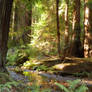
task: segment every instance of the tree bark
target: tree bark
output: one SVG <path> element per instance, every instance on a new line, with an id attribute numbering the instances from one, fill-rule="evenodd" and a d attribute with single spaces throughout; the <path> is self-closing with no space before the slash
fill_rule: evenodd
<path id="1" fill-rule="evenodd" d="M 65 27 L 64 40 L 65 41 L 63 53 L 63 60 L 67 55 L 68 57 L 69 52 L 68 54 L 69 44 L 69 24 L 68 20 L 69 22 L 68 18 L 68 14 L 69 4 L 69 0 L 66 0 L 65 11 Z"/>
<path id="2" fill-rule="evenodd" d="M 12 5 L 13 0 L 0 0 L 0 70 L 2 71 L 6 71 L 5 66 L 7 52 L 8 47 L 7 49 L 8 36 L 9 30 L 10 17 L 11 13 Z"/>
<path id="3" fill-rule="evenodd" d="M 68 16 L 68 10 L 69 4 L 69 0 L 66 0 L 66 1 L 65 14 L 65 46 L 67 46 L 69 42 L 69 29 Z"/>
<path id="4" fill-rule="evenodd" d="M 91 0 L 84 0 L 85 4 L 84 9 L 84 30 L 85 34 L 84 45 L 84 56 L 85 58 L 90 57 L 92 57 L 92 8 L 89 6 L 88 5 L 90 1 Z"/>
<path id="5" fill-rule="evenodd" d="M 73 27 L 72 25 L 73 29 L 72 42 L 71 50 L 71 54 L 72 56 L 81 57 L 82 53 L 81 55 L 82 51 L 81 50 L 82 46 L 81 48 L 80 34 L 81 30 L 80 25 L 80 7 L 81 3 L 80 5 L 80 0 L 74 0 L 74 4 L 73 17 Z"/>
<path id="6" fill-rule="evenodd" d="M 16 46 L 18 44 L 16 38 L 15 32 L 19 31 L 18 30 L 17 25 L 18 27 L 18 10 L 17 5 L 19 2 L 18 1 L 14 1 L 12 7 L 12 14 L 11 27 L 12 30 L 10 31 L 14 34 L 11 36 L 11 40 L 13 41 L 13 45 Z"/>
<path id="7" fill-rule="evenodd" d="M 61 53 L 60 40 L 60 33 L 59 28 L 60 30 L 59 23 L 59 0 L 56 0 L 56 15 L 57 27 L 57 46 L 59 57 L 61 57 Z"/>

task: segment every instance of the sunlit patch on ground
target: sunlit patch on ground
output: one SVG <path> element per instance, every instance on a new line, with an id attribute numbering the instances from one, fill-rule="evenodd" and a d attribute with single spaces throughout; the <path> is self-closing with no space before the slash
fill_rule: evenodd
<path id="1" fill-rule="evenodd" d="M 66 66 L 69 66 L 71 64 L 58 64 L 52 67 L 55 69 L 64 70 L 62 69 Z"/>

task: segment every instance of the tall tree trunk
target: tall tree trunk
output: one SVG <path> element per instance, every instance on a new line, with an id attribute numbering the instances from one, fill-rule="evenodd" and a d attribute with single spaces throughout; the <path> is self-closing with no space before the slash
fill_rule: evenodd
<path id="1" fill-rule="evenodd" d="M 61 59 L 64 60 L 66 56 L 68 56 L 69 55 L 68 50 L 70 49 L 69 46 L 69 24 L 68 20 L 69 22 L 68 18 L 68 14 L 69 4 L 69 0 L 65 0 L 66 3 L 65 8 L 65 30 L 64 39 L 65 43 L 64 44 L 63 55 Z"/>
<path id="2" fill-rule="evenodd" d="M 15 20 L 15 11 L 16 5 L 14 0 L 13 4 L 12 17 L 11 29 L 13 30 L 11 30 L 13 34 L 14 32 Z M 11 39 L 12 37 L 12 41 L 14 39 L 14 35 L 12 35 Z"/>
<path id="3" fill-rule="evenodd" d="M 85 4 L 84 9 L 85 13 L 84 11 L 84 28 L 85 26 L 84 30 L 85 34 L 84 45 L 84 57 L 88 58 L 86 57 L 92 57 L 92 8 L 89 6 L 88 5 L 90 1 L 91 0 L 84 0 Z"/>
<path id="4" fill-rule="evenodd" d="M 59 0 L 56 0 L 56 15 L 57 27 L 57 46 L 59 57 L 61 57 L 61 52 L 60 41 L 60 37 L 59 24 Z"/>
<path id="5" fill-rule="evenodd" d="M 72 40 L 71 53 L 72 56 L 80 57 L 81 55 L 81 47 L 80 34 L 81 30 L 80 25 L 80 7 L 81 3 L 80 5 L 80 0 L 74 0 L 74 5 L 73 18 L 73 31 Z"/>
<path id="6" fill-rule="evenodd" d="M 65 11 L 65 35 L 64 33 L 65 38 L 64 36 L 65 40 L 64 38 L 65 42 L 63 53 L 63 59 L 70 53 L 67 52 L 69 48 L 68 49 L 69 45 L 69 24 L 68 20 L 69 22 L 68 18 L 68 14 L 69 4 L 69 0 L 66 0 Z"/>
<path id="7" fill-rule="evenodd" d="M 68 20 L 69 22 L 68 17 L 68 10 L 69 4 L 69 0 L 66 0 L 66 1 L 65 14 L 65 46 L 67 46 L 69 42 L 69 25 Z"/>
<path id="8" fill-rule="evenodd" d="M 11 23 L 11 28 L 12 30 L 11 31 L 13 34 L 11 38 L 11 39 L 13 42 L 13 43 L 15 47 L 17 43 L 18 44 L 16 41 L 15 33 L 17 30 L 17 5 L 16 7 L 17 2 L 15 1 L 13 2 L 12 11 L 12 16 L 11 20 L 12 18 Z"/>
<path id="9" fill-rule="evenodd" d="M 0 70 L 2 71 L 6 71 L 5 66 L 6 59 L 7 49 L 8 36 L 9 30 L 10 17 L 11 13 L 12 5 L 13 0 L 0 0 Z"/>

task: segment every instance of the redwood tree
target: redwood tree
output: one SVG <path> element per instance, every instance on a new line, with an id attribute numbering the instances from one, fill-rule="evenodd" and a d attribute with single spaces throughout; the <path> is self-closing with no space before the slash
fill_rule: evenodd
<path id="1" fill-rule="evenodd" d="M 73 17 L 73 29 L 72 42 L 71 51 L 71 55 L 74 56 L 80 57 L 81 55 L 81 47 L 80 34 L 81 30 L 80 25 L 80 7 L 81 3 L 80 5 L 80 0 L 74 0 L 74 4 Z"/>
<path id="2" fill-rule="evenodd" d="M 84 45 L 84 57 L 92 57 L 92 10 L 91 6 L 92 8 L 90 1 L 92 0 L 84 0 L 85 4 L 84 8 L 85 6 L 84 11 L 84 25 L 85 29 L 84 27 L 85 34 Z"/>
<path id="3" fill-rule="evenodd" d="M 61 57 L 61 53 L 60 40 L 60 33 L 59 28 L 60 30 L 59 23 L 59 0 L 56 0 L 56 15 L 57 27 L 57 46 L 59 57 Z"/>
<path id="4" fill-rule="evenodd" d="M 12 6 L 13 0 L 0 0 L 0 71 L 6 71 L 5 64 L 6 60 L 7 48 L 8 37 L 9 29 L 10 18 Z"/>
<path id="5" fill-rule="evenodd" d="M 67 52 L 69 48 L 68 49 L 69 43 L 69 23 L 68 16 L 69 18 L 68 13 L 69 9 L 68 11 L 69 7 L 69 0 L 65 0 L 66 3 L 65 8 L 65 32 L 64 36 L 65 40 L 64 38 L 65 42 L 63 53 L 63 56 L 64 58 L 68 55 L 70 54 Z"/>

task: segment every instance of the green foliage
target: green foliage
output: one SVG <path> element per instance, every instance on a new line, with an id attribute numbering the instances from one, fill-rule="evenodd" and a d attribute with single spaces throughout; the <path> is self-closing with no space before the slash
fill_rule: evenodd
<path id="1" fill-rule="evenodd" d="M 44 65 L 39 65 L 38 67 L 37 65 L 37 70 L 40 71 L 50 71 L 54 69 L 52 68 L 48 67 Z"/>
<path id="2" fill-rule="evenodd" d="M 28 84 L 25 85 L 25 84 L 21 82 L 17 82 L 12 79 L 8 74 L 4 73 L 0 73 L 0 92 L 12 92 L 12 88 L 13 90 L 14 88 L 15 92 L 20 92 L 22 90 L 24 92 L 51 92 L 51 90 L 47 88 L 48 89 L 46 89 L 43 88 L 43 89 L 39 86 L 41 85 L 39 85 L 35 82 L 33 82 L 31 86 L 26 85 Z M 27 76 L 27 72 L 25 75 Z M 1 82 L 2 80 L 2 84 Z M 31 82 L 31 79 L 30 80 Z"/>
<path id="3" fill-rule="evenodd" d="M 92 9 L 92 1 L 90 0 L 87 2 L 89 3 L 86 3 L 87 6 L 91 9 Z"/>
<path id="4" fill-rule="evenodd" d="M 0 72 L 0 84 L 5 84 L 5 82 L 12 81 L 14 80 L 6 73 L 4 73 Z"/>
<path id="5" fill-rule="evenodd" d="M 14 72 L 22 74 L 23 72 L 21 68 L 18 67 L 20 66 L 17 66 L 13 69 L 12 69 Z"/>
<path id="6" fill-rule="evenodd" d="M 78 72 L 73 74 L 76 76 L 82 76 L 80 77 L 84 76 L 88 76 L 90 74 L 88 72 L 84 72 L 80 73 Z"/>
<path id="7" fill-rule="evenodd" d="M 55 7 L 55 2 L 54 2 L 51 0 L 50 1 L 44 0 L 45 1 L 41 0 L 16 0 L 14 1 L 19 2 L 19 3 L 15 5 L 19 7 L 18 9 L 17 7 L 17 15 L 18 19 L 17 17 L 18 24 L 16 25 L 20 27 L 16 30 L 14 29 L 13 28 L 14 32 L 10 31 L 10 35 L 9 36 L 10 38 L 8 43 L 8 47 L 13 47 L 15 43 L 16 45 L 14 46 L 17 46 L 19 42 L 20 44 L 18 45 L 24 44 L 26 44 L 19 41 L 23 40 L 22 37 L 22 36 L 24 32 L 27 32 L 28 28 L 29 28 L 33 29 L 30 31 L 32 31 L 30 35 L 31 36 L 31 40 L 30 42 L 32 46 L 32 47 L 31 51 L 29 50 L 27 50 L 31 52 L 34 53 L 33 49 L 34 51 L 36 48 L 40 49 L 40 51 L 47 53 L 45 54 L 55 55 L 57 54 L 56 49 L 56 33 L 57 35 L 56 28 L 56 24 Z M 26 26 L 24 22 L 25 15 L 28 11 L 30 14 L 30 10 L 32 9 L 32 18 L 33 22 L 31 26 Z M 15 38 L 16 41 L 14 42 L 13 38 Z M 22 26 L 19 24 L 23 24 L 23 26 Z M 17 23 L 16 20 L 15 23 Z M 16 35 L 16 36 L 14 35 L 15 33 Z M 19 13 L 18 11 L 19 9 Z M 45 48 L 45 52 L 44 50 Z M 16 16 L 15 17 L 16 19 Z M 24 23 L 21 23 L 22 22 Z"/>
<path id="8" fill-rule="evenodd" d="M 35 50 L 39 49 L 41 51 L 39 52 L 44 52 L 46 54 L 53 55 L 57 55 L 57 35 L 56 18 L 56 2 L 55 2 L 52 0 L 20 0 L 15 0 L 17 9 L 17 11 L 15 11 L 16 16 L 15 17 L 14 23 L 16 23 L 13 25 L 17 27 L 14 29 L 10 28 L 11 31 L 10 31 L 8 47 L 13 47 L 19 45 L 26 44 L 24 43 L 23 42 L 23 34 L 26 33 L 27 33 L 27 31 L 31 29 L 31 33 L 27 36 L 30 36 L 31 38 L 29 42 L 29 45 L 30 43 L 32 47 L 31 50 L 29 49 L 24 50 L 28 53 L 31 53 L 31 55 L 34 55 L 35 51 Z M 64 44 L 64 34 L 65 24 L 64 20 L 65 6 L 65 0 L 61 0 L 59 3 L 59 13 L 60 27 L 61 43 L 61 47 L 63 50 Z M 73 33 L 72 28 L 72 20 L 73 6 L 74 4 L 72 0 L 70 1 L 69 2 L 69 6 L 68 10 L 69 16 L 69 39 L 71 39 Z M 81 40 L 83 40 L 84 32 L 84 28 L 83 24 L 84 14 L 83 10 L 84 8 L 84 4 L 83 0 L 81 2 L 82 7 L 81 5 L 81 30 L 82 28 L 81 36 Z M 29 23 L 26 23 L 27 20 L 30 20 L 30 17 L 29 19 L 26 17 L 28 17 L 27 13 L 28 14 L 30 15 L 30 11 L 32 10 L 32 25 L 26 25 Z M 16 55 L 12 57 L 10 57 L 11 62 L 12 61 L 14 61 L 16 57 Z M 89 3 L 91 7 L 91 2 L 89 2 Z M 15 42 L 14 40 L 15 38 Z"/>
<path id="9" fill-rule="evenodd" d="M 24 46 L 26 45 L 23 45 L 19 47 L 12 48 L 8 51 L 7 58 L 8 64 L 12 64 L 13 65 L 19 62 L 21 63 L 22 62 L 27 62 L 22 60 L 26 59 L 29 58 L 29 59 L 37 56 L 38 54 L 39 56 L 39 52 L 40 53 L 38 49 L 33 47 L 30 45 Z"/>
<path id="10" fill-rule="evenodd" d="M 10 49 L 7 54 L 7 58 L 8 64 L 13 64 L 11 65 L 15 64 L 16 59 L 17 61 L 18 55 L 19 50 L 16 48 L 12 48 L 14 49 Z M 14 50 L 14 51 L 13 52 L 13 50 Z"/>
<path id="11" fill-rule="evenodd" d="M 37 56 L 37 54 L 38 56 L 40 52 L 38 48 L 35 47 L 30 44 L 26 45 L 28 46 L 25 46 L 24 50 L 27 55 L 32 58 L 33 57 Z"/>
<path id="12" fill-rule="evenodd" d="M 69 85 L 69 87 L 68 88 L 63 85 L 62 85 L 58 83 L 55 84 L 63 90 L 65 91 L 63 92 L 87 92 L 88 89 L 86 85 L 84 84 L 80 84 L 81 82 L 82 81 L 78 79 L 73 81 L 68 80 L 67 82 Z"/>
<path id="13" fill-rule="evenodd" d="M 31 86 L 27 86 L 24 90 L 24 92 L 51 92 L 51 89 L 47 89 L 49 88 L 45 89 L 41 89 L 40 86 L 36 85 L 38 84 L 33 83 Z"/>
<path id="14" fill-rule="evenodd" d="M 34 74 L 34 73 L 27 72 L 25 71 L 23 72 L 24 75 L 27 76 L 29 79 L 31 84 L 32 84 L 30 85 L 29 86 L 27 85 L 25 86 L 25 88 L 24 88 L 24 92 L 51 92 L 51 89 L 47 88 L 45 89 L 45 88 L 42 88 L 40 84 L 38 84 L 38 80 L 35 79 L 35 78 L 38 78 L 39 80 L 38 75 Z M 23 85 L 25 85 L 24 83 Z M 35 79 L 35 80 L 34 79 Z"/>
<path id="15" fill-rule="evenodd" d="M 48 67 L 44 65 L 41 65 L 37 67 L 37 70 L 40 71 L 47 71 L 48 69 Z"/>
<path id="16" fill-rule="evenodd" d="M 7 82 L 4 84 L 0 84 L 0 92 L 4 92 L 5 91 L 10 92 L 12 87 L 14 86 L 15 87 L 19 86 L 18 85 L 18 83 L 14 81 L 10 81 L 12 82 Z"/>
<path id="17" fill-rule="evenodd" d="M 75 76 L 81 77 L 85 77 L 92 78 L 92 72 L 87 72 L 85 71 L 80 73 L 78 72 L 79 73 L 74 73 Z"/>
<path id="18" fill-rule="evenodd" d="M 33 71 L 36 67 L 36 70 L 41 71 L 49 71 L 54 69 L 49 67 L 48 67 L 44 65 L 40 65 L 40 62 L 35 61 L 37 62 L 33 62 L 36 60 L 34 59 L 29 60 L 31 61 L 27 61 L 23 64 L 23 68 L 24 67 L 27 69 L 33 69 Z"/>
<path id="19" fill-rule="evenodd" d="M 14 81 L 8 74 L 4 73 L 1 73 L 0 71 L 0 92 L 11 92 L 12 87 L 17 87 L 18 86 L 18 82 Z"/>
<path id="20" fill-rule="evenodd" d="M 30 69 L 31 67 L 31 69 L 37 65 L 38 64 L 34 62 L 34 59 L 30 59 L 30 60 L 25 62 L 23 65 L 26 69 Z"/>

